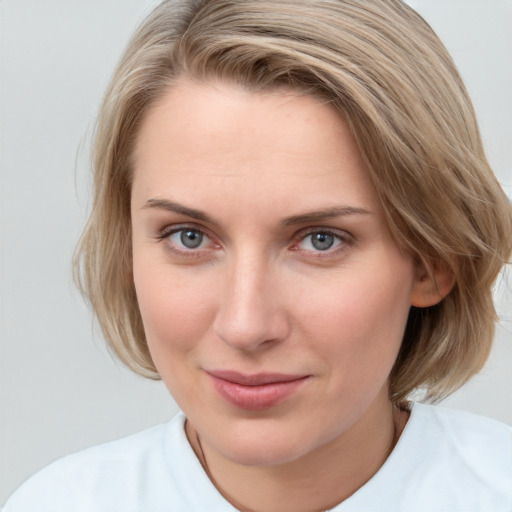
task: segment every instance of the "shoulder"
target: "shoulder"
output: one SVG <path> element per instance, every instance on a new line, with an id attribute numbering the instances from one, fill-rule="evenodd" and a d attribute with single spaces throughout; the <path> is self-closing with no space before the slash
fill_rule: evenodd
<path id="1" fill-rule="evenodd" d="M 472 460 L 480 462 L 487 459 L 491 459 L 495 462 L 502 461 L 504 470 L 512 471 L 512 427 L 508 425 L 493 419 L 463 411 L 436 406 L 432 406 L 421 404 L 414 404 L 412 417 L 414 421 L 414 433 L 425 437 L 440 447 L 448 448 L 461 457 L 468 461 Z"/>
<path id="2" fill-rule="evenodd" d="M 419 479 L 413 481 L 413 485 L 427 492 L 434 492 L 439 499 L 451 504 L 451 510 L 480 510 L 507 511 L 512 510 L 512 427 L 496 420 L 466 412 L 437 406 L 414 404 L 412 412 L 408 443 L 409 448 L 416 447 L 412 463 Z M 461 503 L 465 503 L 463 509 L 456 505 Z"/>
<path id="3" fill-rule="evenodd" d="M 180 439 L 180 433 L 183 429 L 184 417 L 180 414 L 167 424 L 154 427 L 122 439 L 96 446 L 65 457 L 54 462 L 27 480 L 11 497 L 5 505 L 4 512 L 33 511 L 43 512 L 48 511 L 56 512 L 73 510 L 78 511 L 110 511 L 119 510 L 120 495 L 129 507 L 123 510 L 137 510 L 130 504 L 137 504 L 140 498 L 137 494 L 141 486 L 141 478 L 157 481 L 167 478 L 169 469 L 166 458 L 167 445 L 173 438 Z"/>
<path id="4" fill-rule="evenodd" d="M 339 507 L 340 512 L 368 510 L 383 512 L 512 512 L 512 427 L 495 420 L 461 411 L 416 403 L 412 407 L 410 418 L 396 446 L 386 462 L 371 480 Z"/>

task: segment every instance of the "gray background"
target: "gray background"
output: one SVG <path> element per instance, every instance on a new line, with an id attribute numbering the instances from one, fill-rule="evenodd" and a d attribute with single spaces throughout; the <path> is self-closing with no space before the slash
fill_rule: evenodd
<path id="1" fill-rule="evenodd" d="M 168 419 L 177 408 L 161 383 L 147 381 L 128 372 L 109 355 L 87 309 L 73 287 L 70 275 L 70 259 L 89 207 L 88 151 L 95 114 L 111 72 L 129 35 L 156 2 L 143 0 L 0 0 L 0 443 L 0 504 L 30 474 L 59 456 L 107 440 L 111 440 Z M 409 0 L 436 29 L 453 54 L 475 102 L 489 158 L 509 194 L 512 190 L 512 0 Z M 484 371 L 450 399 L 448 405 L 482 413 L 512 423 L 512 292 L 502 284 L 497 291 L 498 305 L 503 318 L 492 355 Z"/>

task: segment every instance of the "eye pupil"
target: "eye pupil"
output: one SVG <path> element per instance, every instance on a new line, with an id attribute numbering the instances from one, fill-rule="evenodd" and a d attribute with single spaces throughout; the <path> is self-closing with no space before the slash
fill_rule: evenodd
<path id="1" fill-rule="evenodd" d="M 191 230 L 183 230 L 181 233 L 180 240 L 183 245 L 188 248 L 191 249 L 197 248 L 203 241 L 203 234 L 197 231 Z"/>
<path id="2" fill-rule="evenodd" d="M 314 233 L 312 237 L 311 243 L 315 249 L 320 250 L 326 250 L 331 248 L 334 243 L 334 236 L 327 233 Z"/>

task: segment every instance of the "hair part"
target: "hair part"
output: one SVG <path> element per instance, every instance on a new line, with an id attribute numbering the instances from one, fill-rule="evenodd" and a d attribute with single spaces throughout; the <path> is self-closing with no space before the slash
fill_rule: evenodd
<path id="1" fill-rule="evenodd" d="M 412 308 L 400 352 L 390 377 L 390 397 L 399 404 L 415 389 L 424 388 L 428 399 L 437 401 L 455 390 L 481 369 L 491 349 L 496 318 L 491 287 L 512 250 L 512 207 L 487 163 L 471 101 L 451 58 L 429 25 L 413 10 L 400 0 L 381 2 L 362 0 L 184 0 L 164 2 L 145 20 L 129 44 L 105 96 L 98 121 L 93 157 L 94 177 L 93 210 L 75 255 L 75 277 L 82 291 L 91 302 L 108 343 L 127 366 L 145 377 L 158 378 L 145 338 L 131 271 L 131 231 L 130 208 L 133 152 L 140 125 L 149 111 L 181 77 L 206 82 L 216 80 L 231 82 L 255 92 L 286 86 L 321 98 L 333 105 L 347 121 L 365 160 L 396 242 L 430 273 L 436 265 L 452 273 L 456 286 L 440 304 L 427 308 Z"/>

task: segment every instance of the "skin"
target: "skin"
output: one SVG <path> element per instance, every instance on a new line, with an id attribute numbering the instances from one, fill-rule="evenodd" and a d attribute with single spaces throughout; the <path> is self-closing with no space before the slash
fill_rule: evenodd
<path id="1" fill-rule="evenodd" d="M 219 491 L 241 510 L 319 510 L 336 505 L 368 481 L 383 464 L 407 419 L 407 412 L 394 411 L 388 397 L 388 377 L 397 355 L 411 304 L 428 306 L 441 298 L 424 271 L 396 246 L 385 223 L 383 211 L 360 153 L 344 119 L 329 106 L 312 97 L 288 90 L 252 93 L 225 83 L 201 84 L 183 79 L 148 113 L 140 129 L 135 152 L 132 194 L 133 276 L 150 351 L 164 382 L 186 415 L 189 440 Z M 248 375 L 269 372 L 306 376 L 301 386 L 283 402 L 260 411 L 246 410 L 227 402 L 216 390 L 207 371 L 226 368 Z M 324 251 L 313 244 L 312 233 L 332 233 L 333 245 Z M 191 249 L 183 245 L 180 229 L 190 230 L 200 246 Z M 309 212 L 324 212 L 307 218 Z"/>

